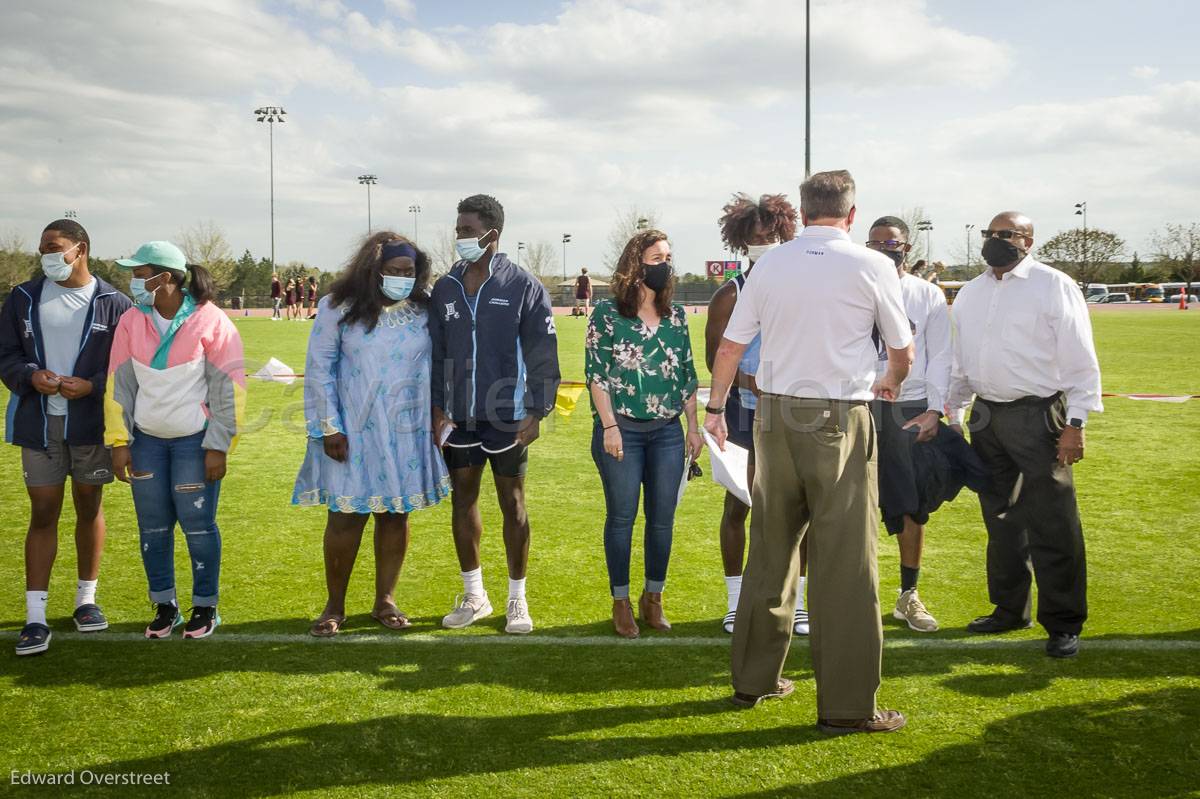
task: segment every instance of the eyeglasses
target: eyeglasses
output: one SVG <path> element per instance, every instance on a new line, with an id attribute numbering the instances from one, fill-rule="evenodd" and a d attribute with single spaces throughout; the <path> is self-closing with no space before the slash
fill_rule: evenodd
<path id="1" fill-rule="evenodd" d="M 878 250 L 889 250 L 893 251 L 900 250 L 907 252 L 911 250 L 912 246 L 910 243 L 900 240 L 870 240 L 865 243 L 867 247 Z"/>
<path id="2" fill-rule="evenodd" d="M 997 230 L 992 230 L 986 229 L 980 231 L 982 238 L 986 240 L 992 237 L 996 237 L 1004 240 L 1008 240 L 1019 237 L 1022 238 L 1026 237 L 1026 234 L 1020 231 L 1007 229 Z"/>

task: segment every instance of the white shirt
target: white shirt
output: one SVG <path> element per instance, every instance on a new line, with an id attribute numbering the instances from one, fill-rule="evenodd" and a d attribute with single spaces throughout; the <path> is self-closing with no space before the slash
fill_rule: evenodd
<path id="1" fill-rule="evenodd" d="M 168 319 L 164 317 L 158 312 L 156 308 L 151 308 L 151 317 L 154 324 L 160 335 L 160 339 L 165 337 L 174 319 Z"/>
<path id="2" fill-rule="evenodd" d="M 935 285 L 908 272 L 899 277 L 904 308 L 913 333 L 915 357 L 909 373 L 897 401 L 904 402 L 927 400 L 927 409 L 943 414 L 948 396 L 953 355 L 948 308 L 943 291 Z M 886 350 L 880 346 L 877 376 L 882 376 L 886 371 Z"/>
<path id="3" fill-rule="evenodd" d="M 761 332 L 761 357 L 755 380 L 764 392 L 798 397 L 863 401 L 872 399 L 877 353 L 871 332 L 877 328 L 886 346 L 903 349 L 913 340 L 910 326 L 904 311 L 897 271 L 890 258 L 855 243 L 839 228 L 808 225 L 797 238 L 768 252 L 756 263 L 741 292 L 724 335 L 735 343 L 748 344 Z"/>
<path id="4" fill-rule="evenodd" d="M 84 328 L 89 306 L 97 288 L 97 281 L 93 278 L 87 285 L 76 288 L 68 288 L 48 279 L 44 281 L 38 310 L 40 326 L 45 353 L 46 369 L 60 376 L 72 376 L 82 343 Z M 68 400 L 59 394 L 47 395 L 47 411 L 48 415 L 65 416 L 68 412 Z"/>
<path id="5" fill-rule="evenodd" d="M 1100 372 L 1094 346 L 1089 314 L 1081 291 L 1067 275 L 1028 256 L 998 281 L 990 268 L 966 284 L 956 296 L 951 315 L 956 336 L 949 405 L 953 422 L 960 420 L 973 395 L 997 402 L 1007 402 L 1028 396 L 1049 397 L 1061 391 L 1066 395 L 1067 418 L 1086 419 L 1090 411 L 1102 411 Z"/>

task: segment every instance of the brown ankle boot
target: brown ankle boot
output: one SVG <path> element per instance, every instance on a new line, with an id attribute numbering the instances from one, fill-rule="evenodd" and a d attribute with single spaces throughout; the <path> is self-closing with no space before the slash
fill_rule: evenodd
<path id="1" fill-rule="evenodd" d="M 633 615 L 631 604 L 628 598 L 614 599 L 613 604 L 612 616 L 615 631 L 619 636 L 630 639 L 639 637 L 640 632 Z"/>
<path id="2" fill-rule="evenodd" d="M 663 614 L 662 599 L 662 593 L 651 593 L 643 591 L 639 600 L 639 613 L 643 622 L 653 629 L 661 631 L 669 631 L 672 627 Z"/>

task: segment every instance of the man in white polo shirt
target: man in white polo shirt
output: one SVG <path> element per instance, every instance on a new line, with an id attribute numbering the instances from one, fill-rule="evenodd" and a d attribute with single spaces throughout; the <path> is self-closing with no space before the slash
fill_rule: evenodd
<path id="1" fill-rule="evenodd" d="M 717 353 L 705 426 L 722 447 L 727 434 L 723 407 L 745 346 L 761 333 L 761 360 L 756 380 L 761 392 L 754 425 L 756 463 L 749 556 L 743 579 L 732 648 L 733 703 L 743 707 L 791 693 L 795 686 L 781 675 L 790 644 L 797 587 L 799 541 L 808 539 L 808 594 L 812 659 L 817 690 L 818 726 L 824 733 L 891 732 L 905 725 L 902 713 L 876 709 L 875 696 L 880 682 L 882 639 L 876 560 L 877 504 L 875 431 L 868 404 L 876 396 L 895 401 L 913 360 L 912 333 L 903 307 L 896 268 L 888 257 L 851 242 L 847 232 L 854 219 L 855 182 L 847 171 L 816 173 L 801 186 L 802 235 L 762 256 L 742 291 Z M 876 382 L 874 329 L 888 347 L 888 369 Z"/>
<path id="2" fill-rule="evenodd" d="M 1088 311 L 1081 291 L 1065 273 L 1039 262 L 1030 255 L 1034 240 L 1032 220 L 1016 211 L 998 214 L 984 231 L 982 255 L 990 267 L 960 290 L 953 305 L 952 319 L 956 334 L 949 406 L 952 421 L 960 423 L 966 406 L 975 398 L 970 424 L 971 444 L 992 475 L 992 489 L 979 495 L 988 536 L 987 573 L 989 596 L 995 609 L 967 625 L 973 633 L 995 633 L 1031 627 L 1031 576 L 1037 580 L 1039 600 L 1037 619 L 1049 634 L 1045 652 L 1052 657 L 1074 657 L 1087 612 L 1085 548 L 1073 482 L 1072 465 L 1084 457 L 1084 426 L 1090 412 L 1102 411 L 1100 374 Z"/>

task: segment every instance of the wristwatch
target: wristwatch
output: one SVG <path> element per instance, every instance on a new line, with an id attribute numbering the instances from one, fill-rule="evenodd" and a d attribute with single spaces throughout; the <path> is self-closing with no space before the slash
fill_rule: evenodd
<path id="1" fill-rule="evenodd" d="M 1072 418 L 1068 420 L 1068 426 L 1082 430 L 1086 424 L 1085 420 L 1078 418 Z"/>

